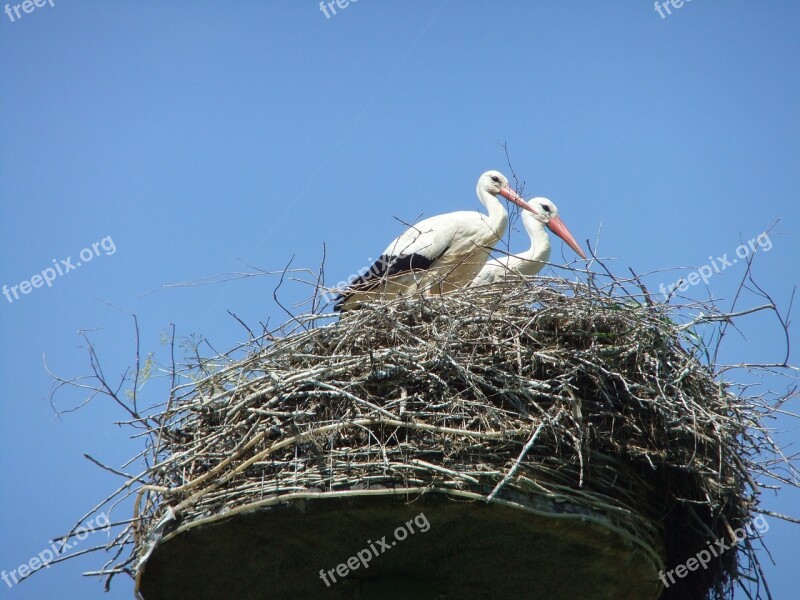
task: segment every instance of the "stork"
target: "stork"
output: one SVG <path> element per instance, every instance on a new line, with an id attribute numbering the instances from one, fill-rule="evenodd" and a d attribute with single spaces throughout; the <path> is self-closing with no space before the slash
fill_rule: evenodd
<path id="1" fill-rule="evenodd" d="M 491 249 L 502 237 L 508 224 L 508 213 L 496 196 L 501 195 L 527 211 L 534 211 L 517 193 L 510 189 L 507 178 L 497 171 L 491 170 L 480 175 L 475 192 L 489 214 L 467 211 L 452 212 L 428 218 L 410 227 L 401 235 L 390 243 L 370 269 L 353 280 L 337 298 L 334 307 L 336 311 L 350 310 L 366 300 L 390 299 L 398 295 L 409 295 L 419 291 L 435 294 L 443 294 L 469 285 L 487 261 Z"/>
<path id="2" fill-rule="evenodd" d="M 549 236 L 545 229 L 545 225 L 568 244 L 581 258 L 586 259 L 585 255 L 564 223 L 558 215 L 558 209 L 552 201 L 543 197 L 536 197 L 528 201 L 531 211 L 522 213 L 521 217 L 524 226 L 531 240 L 531 247 L 525 252 L 491 260 L 485 265 L 472 282 L 472 286 L 492 284 L 501 281 L 510 274 L 515 273 L 521 275 L 534 275 L 539 272 L 548 261 L 551 253 L 551 246 Z"/>

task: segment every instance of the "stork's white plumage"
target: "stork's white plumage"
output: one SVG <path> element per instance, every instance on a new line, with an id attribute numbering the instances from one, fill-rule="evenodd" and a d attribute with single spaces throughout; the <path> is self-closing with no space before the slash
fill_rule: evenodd
<path id="1" fill-rule="evenodd" d="M 497 283 L 511 275 L 524 275 L 529 276 L 537 274 L 549 260 L 551 251 L 550 239 L 545 227 L 549 227 L 554 233 L 560 237 L 582 258 L 586 258 L 583 252 L 566 226 L 558 215 L 558 209 L 552 201 L 543 197 L 536 197 L 527 202 L 533 211 L 521 213 L 522 222 L 531 240 L 531 246 L 526 252 L 490 260 L 481 270 L 472 282 L 473 286 Z"/>
<path id="2" fill-rule="evenodd" d="M 334 310 L 348 310 L 365 301 L 392 298 L 400 294 L 409 295 L 419 291 L 434 294 L 443 294 L 469 285 L 485 264 L 491 249 L 502 237 L 507 227 L 508 214 L 496 195 L 501 195 L 528 211 L 533 211 L 524 200 L 509 187 L 508 181 L 499 171 L 488 171 L 479 178 L 476 190 L 479 199 L 488 211 L 488 215 L 479 212 L 463 211 L 448 213 L 426 219 L 409 228 L 389 245 L 368 271 L 352 281 L 336 300 Z"/>

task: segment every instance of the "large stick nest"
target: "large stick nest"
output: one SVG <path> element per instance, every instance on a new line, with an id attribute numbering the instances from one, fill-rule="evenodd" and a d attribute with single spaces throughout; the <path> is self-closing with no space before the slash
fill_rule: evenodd
<path id="1" fill-rule="evenodd" d="M 753 407 L 726 390 L 678 331 L 664 306 L 601 294 L 589 287 L 561 282 L 557 285 L 519 285 L 369 306 L 325 327 L 303 328 L 201 378 L 162 415 L 162 464 L 150 474 L 152 487 L 138 522 L 138 555 L 147 552 L 148 533 L 171 507 L 183 523 L 287 493 L 423 486 L 473 491 L 493 499 L 539 495 L 602 511 L 669 564 L 680 564 L 716 539 L 732 540 L 732 531 L 748 523 L 754 503 L 747 467 L 756 441 L 748 430 L 759 421 Z M 696 571 L 668 592 L 702 597 L 708 590 L 721 596 L 738 568 L 735 551 L 715 557 L 707 570 Z"/>
<path id="2" fill-rule="evenodd" d="M 751 537 L 740 543 L 734 532 L 751 522 L 759 498 L 755 477 L 772 472 L 763 454 L 778 452 L 762 422 L 776 408 L 726 386 L 707 359 L 705 349 L 679 309 L 651 301 L 646 293 L 629 295 L 588 284 L 539 278 L 510 285 L 466 290 L 443 297 L 419 297 L 369 305 L 325 326 L 326 314 L 295 317 L 280 330 L 253 339 L 236 353 L 197 359 L 176 373 L 187 381 L 174 387 L 168 403 L 139 423 L 149 424 L 150 456 L 145 474 L 139 477 L 135 516 L 115 542 L 132 552 L 95 574 L 136 573 L 166 531 L 212 516 L 292 494 L 373 489 L 423 488 L 481 497 L 486 501 L 557 500 L 566 506 L 601 513 L 660 563 L 674 568 L 719 539 L 737 548 L 713 557 L 707 569 L 698 569 L 665 590 L 663 598 L 731 598 L 733 581 L 743 574 L 762 580 Z"/>

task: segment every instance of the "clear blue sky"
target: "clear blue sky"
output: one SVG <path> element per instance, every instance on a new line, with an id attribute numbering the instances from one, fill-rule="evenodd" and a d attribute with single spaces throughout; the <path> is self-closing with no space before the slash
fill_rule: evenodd
<path id="1" fill-rule="evenodd" d="M 247 268 L 239 260 L 267 270 L 283 267 L 294 254 L 296 266 L 316 267 L 326 243 L 328 282 L 340 281 L 367 264 L 402 229 L 397 220 L 479 207 L 473 189 L 480 173 L 493 167 L 509 174 L 500 142 L 507 142 L 515 169 L 526 182 L 525 196 L 550 196 L 578 240 L 600 238 L 600 251 L 620 273 L 705 264 L 782 219 L 771 235 L 772 248 L 756 257 L 755 276 L 784 308 L 798 279 L 800 158 L 800 3 L 694 0 L 661 19 L 650 0 L 557 2 L 359 0 L 327 19 L 315 0 L 135 3 L 107 0 L 55 1 L 13 20 L 0 12 L 0 245 L 2 249 L 1 285 L 16 285 L 89 247 L 91 260 L 10 302 L 0 295 L 3 399 L 0 405 L 0 500 L 0 569 L 11 570 L 48 547 L 48 538 L 66 531 L 76 517 L 120 483 L 81 457 L 85 451 L 108 464 L 120 465 L 140 447 L 112 422 L 125 417 L 104 398 L 57 419 L 47 401 L 50 382 L 41 360 L 63 375 L 84 374 L 89 362 L 76 331 L 90 329 L 108 375 L 117 376 L 134 358 L 130 318 L 105 303 L 122 307 L 140 316 L 142 350 L 166 357 L 160 334 L 175 322 L 179 336 L 204 335 L 220 350 L 246 337 L 226 309 L 252 324 L 285 319 L 272 300 L 273 281 L 267 277 L 146 294 L 164 285 Z M 109 595 L 79 573 L 102 564 L 98 556 L 54 567 L 11 589 L 0 581 L 0 598 L 130 598 L 132 585 L 120 577 Z M 763 556 L 776 599 L 797 594 L 798 531 L 771 518 L 766 540 L 778 565 Z M 781 359 L 780 330 L 773 321 L 754 315 L 728 341 L 726 360 L 768 361 Z M 740 263 L 688 290 L 687 296 L 730 298 L 744 270 Z M 800 493 L 764 498 L 769 509 L 800 514 Z M 141 393 L 151 402 L 162 399 L 163 383 L 156 381 Z M 677 280 L 677 272 L 648 277 L 651 287 Z M 558 240 L 551 260 L 574 257 Z M 286 290 L 287 303 L 307 293 L 298 286 Z M 80 398 L 65 394 L 58 405 L 66 409 Z M 796 429 L 778 436 L 787 443 L 800 438 Z M 116 520 L 128 516 L 127 504 L 112 514 Z M 748 295 L 742 308 L 760 302 Z M 526 245 L 517 233 L 515 249 Z"/>

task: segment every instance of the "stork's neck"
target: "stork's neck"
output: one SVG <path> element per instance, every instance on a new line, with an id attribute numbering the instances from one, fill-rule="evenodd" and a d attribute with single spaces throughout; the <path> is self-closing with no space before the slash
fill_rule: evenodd
<path id="1" fill-rule="evenodd" d="M 508 223 L 508 214 L 505 208 L 497 197 L 492 194 L 488 191 L 479 187 L 476 191 L 479 199 L 486 208 L 488 212 L 488 224 L 495 233 L 498 239 L 502 238 L 506 230 Z"/>
<path id="2" fill-rule="evenodd" d="M 548 262 L 551 254 L 551 245 L 549 236 L 546 230 L 546 226 L 532 215 L 523 211 L 522 216 L 523 224 L 531 240 L 531 247 L 526 251 L 518 256 L 528 261 Z"/>

